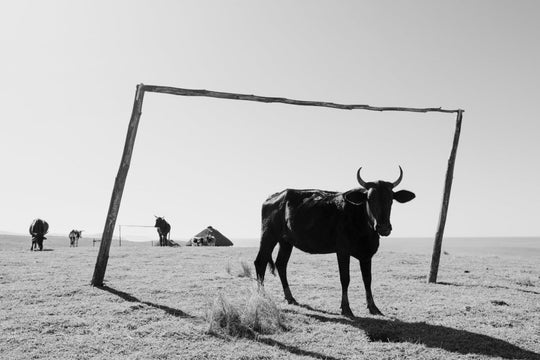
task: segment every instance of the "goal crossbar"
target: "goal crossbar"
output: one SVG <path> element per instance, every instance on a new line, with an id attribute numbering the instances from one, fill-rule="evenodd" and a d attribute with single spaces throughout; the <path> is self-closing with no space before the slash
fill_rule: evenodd
<path id="1" fill-rule="evenodd" d="M 233 100 L 237 100 L 252 101 L 268 103 L 280 103 L 292 105 L 309 106 L 324 107 L 345 110 L 366 110 L 382 112 L 383 111 L 395 111 L 418 112 L 423 113 L 430 112 L 453 113 L 458 113 L 461 109 L 450 110 L 439 107 L 435 108 L 393 107 L 380 107 L 361 104 L 342 104 L 330 102 L 314 101 L 298 100 L 279 97 L 272 97 L 244 94 L 203 90 L 190 89 L 151 85 L 146 85 L 140 84 L 142 91 L 184 96 L 191 96 L 208 97 Z"/>

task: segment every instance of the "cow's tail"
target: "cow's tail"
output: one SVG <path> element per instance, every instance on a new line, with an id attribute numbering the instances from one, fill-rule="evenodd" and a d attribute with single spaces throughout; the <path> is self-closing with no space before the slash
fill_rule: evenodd
<path id="1" fill-rule="evenodd" d="M 264 273 L 266 269 L 267 265 L 272 274 L 275 275 L 275 269 L 276 267 L 274 261 L 273 261 L 271 252 L 267 253 L 260 249 L 255 260 L 254 264 L 256 269 L 257 275 L 257 279 L 259 279 L 263 280 L 264 278 Z"/>
<path id="2" fill-rule="evenodd" d="M 271 254 L 268 260 L 268 266 L 270 270 L 271 274 L 275 276 L 275 264 L 273 260 Z"/>

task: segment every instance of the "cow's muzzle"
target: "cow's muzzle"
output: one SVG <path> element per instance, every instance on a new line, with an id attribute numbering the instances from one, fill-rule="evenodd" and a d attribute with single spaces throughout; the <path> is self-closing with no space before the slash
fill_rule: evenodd
<path id="1" fill-rule="evenodd" d="M 381 225 L 377 224 L 376 229 L 377 233 L 380 235 L 385 237 L 390 235 L 391 231 L 392 231 L 392 227 L 389 223 L 389 225 Z"/>

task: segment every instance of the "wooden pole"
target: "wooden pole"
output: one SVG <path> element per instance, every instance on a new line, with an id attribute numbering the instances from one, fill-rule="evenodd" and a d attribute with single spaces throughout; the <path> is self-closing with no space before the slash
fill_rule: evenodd
<path id="1" fill-rule="evenodd" d="M 142 84 L 137 85 L 133 108 L 128 128 L 123 154 L 113 190 L 99 251 L 91 284 L 95 286 L 102 286 L 108 260 L 111 242 L 120 205 L 124 187 L 128 172 L 139 122 L 142 111 L 144 92 Z"/>
<path id="2" fill-rule="evenodd" d="M 418 112 L 424 113 L 429 112 L 456 113 L 460 110 L 451 110 L 439 108 L 417 108 L 395 107 L 378 107 L 362 104 L 341 104 L 329 102 L 313 101 L 297 100 L 279 97 L 271 97 L 233 93 L 204 90 L 189 89 L 151 85 L 143 85 L 144 92 L 149 92 L 164 93 L 173 95 L 188 96 L 196 96 L 209 97 L 233 100 L 237 100 L 252 101 L 268 103 L 282 103 L 292 105 L 308 106 L 325 107 L 346 110 L 353 110 L 357 109 L 375 111 L 395 111 Z"/>
<path id="3" fill-rule="evenodd" d="M 429 283 L 435 283 L 437 279 L 442 243 L 448 208 L 453 177 L 454 167 L 461 129 L 462 117 L 463 110 L 458 110 L 456 125 L 453 142 L 447 169 L 444 189 L 443 198 L 438 227 L 434 242 L 431 265 L 428 280 Z"/>

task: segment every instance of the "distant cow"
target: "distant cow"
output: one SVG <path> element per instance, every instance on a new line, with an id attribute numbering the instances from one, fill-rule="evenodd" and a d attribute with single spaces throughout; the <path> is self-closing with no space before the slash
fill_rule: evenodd
<path id="1" fill-rule="evenodd" d="M 72 230 L 69 234 L 70 243 L 70 247 L 78 247 L 78 241 L 82 236 L 82 234 L 83 230 Z"/>
<path id="2" fill-rule="evenodd" d="M 193 237 L 192 242 L 193 246 L 215 246 L 216 244 L 216 239 L 213 235 L 209 234 L 205 235 L 207 236 L 197 237 Z"/>
<path id="3" fill-rule="evenodd" d="M 40 251 L 44 250 L 43 249 L 43 242 L 46 238 L 45 236 L 48 232 L 49 226 L 47 222 L 41 219 L 34 219 L 29 228 L 29 232 L 32 237 L 31 251 L 38 248 L 38 246 Z"/>
<path id="4" fill-rule="evenodd" d="M 171 228 L 170 224 L 163 218 L 165 217 L 157 217 L 156 215 L 156 221 L 154 226 L 155 228 L 156 226 L 159 237 L 159 245 L 161 246 L 165 246 L 169 245 L 169 242 L 167 237 L 170 232 Z"/>
<path id="5" fill-rule="evenodd" d="M 257 277 L 262 285 L 267 263 L 271 268 L 273 274 L 276 267 L 285 293 L 285 298 L 289 303 L 297 304 L 290 290 L 286 273 L 287 263 L 294 247 L 311 254 L 337 253 L 340 278 L 342 289 L 341 314 L 353 317 L 348 301 L 349 267 L 351 256 L 359 260 L 366 294 L 367 306 L 371 314 L 382 314 L 374 302 L 371 290 L 371 259 L 379 247 L 379 237 L 390 235 L 392 228 L 390 221 L 390 216 L 393 200 L 403 203 L 411 200 L 416 196 L 408 190 L 392 191 L 402 180 L 403 172 L 400 166 L 400 177 L 393 183 L 383 181 L 365 182 L 360 175 L 360 167 L 357 172 L 357 180 L 362 187 L 342 193 L 322 190 L 298 190 L 288 189 L 270 196 L 262 205 L 262 231 L 260 247 L 255 263 Z M 275 265 L 272 259 L 272 252 L 278 242 L 280 245 Z"/>

